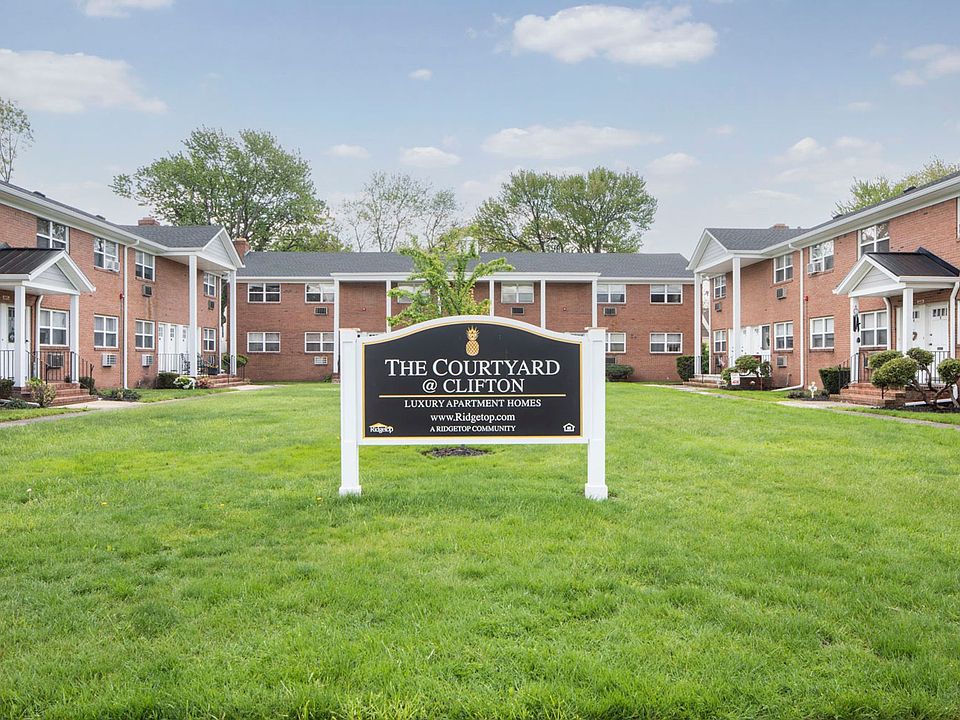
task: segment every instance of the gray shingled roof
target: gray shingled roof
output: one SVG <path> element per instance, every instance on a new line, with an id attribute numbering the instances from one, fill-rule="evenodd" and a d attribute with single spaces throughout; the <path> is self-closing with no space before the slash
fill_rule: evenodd
<path id="1" fill-rule="evenodd" d="M 203 247 L 219 233 L 222 227 L 214 225 L 185 226 L 144 225 L 122 225 L 121 228 L 148 240 L 169 248 L 198 248 Z"/>
<path id="2" fill-rule="evenodd" d="M 481 259 L 485 261 L 504 256 L 516 272 L 542 273 L 551 272 L 597 272 L 603 277 L 633 278 L 692 278 L 692 272 L 686 270 L 687 259 L 679 253 L 594 254 L 554 253 L 481 253 Z M 412 263 L 408 257 L 395 253 L 358 253 L 250 252 L 243 257 L 245 267 L 238 271 L 238 277 L 269 277 L 274 278 L 325 277 L 333 273 L 408 273 L 412 271 Z"/>
<path id="3" fill-rule="evenodd" d="M 760 251 L 770 246 L 787 241 L 806 232 L 806 229 L 798 228 L 783 228 L 771 227 L 769 228 L 710 228 L 706 229 L 716 240 L 728 250 L 735 251 Z"/>
<path id="4" fill-rule="evenodd" d="M 0 248 L 0 275 L 28 275 L 63 251 L 52 249 L 18 248 Z"/>
<path id="5" fill-rule="evenodd" d="M 122 229 L 124 227 L 105 219 L 104 216 L 92 213 L 53 199 L 38 191 L 32 191 L 14 184 L 0 181 L 0 188 L 7 187 L 25 193 L 35 195 L 38 199 L 67 210 L 87 217 L 98 222 L 102 222 L 117 228 Z"/>
<path id="6" fill-rule="evenodd" d="M 898 277 L 918 276 L 923 277 L 960 277 L 960 270 L 921 247 L 917 252 L 902 252 L 868 253 L 869 257 Z"/>

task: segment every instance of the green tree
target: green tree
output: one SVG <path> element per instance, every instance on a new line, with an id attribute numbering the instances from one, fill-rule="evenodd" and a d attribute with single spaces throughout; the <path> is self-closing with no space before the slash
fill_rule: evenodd
<path id="1" fill-rule="evenodd" d="M 548 173 L 538 173 L 527 170 L 520 170 L 511 174 L 508 180 L 504 182 L 497 196 L 486 200 L 479 206 L 470 231 L 482 247 L 491 250 L 508 252 L 515 251 L 560 252 L 565 250 L 561 224 L 557 216 L 554 200 L 557 183 L 557 177 Z"/>
<path id="2" fill-rule="evenodd" d="M 620 173 L 599 166 L 585 174 L 560 176 L 523 170 L 513 173 L 497 195 L 480 204 L 471 231 L 483 247 L 503 251 L 568 252 L 634 252 L 640 247 L 642 235 L 652 224 L 657 206 L 656 200 L 646 191 L 645 179 L 630 170 Z"/>
<path id="3" fill-rule="evenodd" d="M 31 145 L 33 141 L 32 128 L 27 115 L 14 101 L 0 98 L 0 179 L 6 182 L 10 182 L 15 161 L 20 149 Z"/>
<path id="4" fill-rule="evenodd" d="M 392 298 L 409 302 L 405 309 L 389 319 L 391 327 L 401 327 L 440 317 L 459 315 L 486 315 L 489 310 L 489 299 L 478 301 L 474 298 L 474 286 L 482 278 L 498 272 L 505 272 L 514 269 L 502 257 L 488 262 L 479 262 L 479 255 L 473 245 L 465 250 L 426 250 L 416 247 L 402 248 L 400 252 L 412 258 L 414 269 L 408 280 L 416 289 L 394 288 L 389 293 Z"/>
<path id="5" fill-rule="evenodd" d="M 159 217 L 173 224 L 215 224 L 223 226 L 233 238 L 246 238 L 254 250 L 289 250 L 338 249 L 340 243 L 334 239 L 334 225 L 325 203 L 316 196 L 308 163 L 296 153 L 285 150 L 271 133 L 251 130 L 240 131 L 238 139 L 228 136 L 220 129 L 202 128 L 193 131 L 184 142 L 185 150 L 157 160 L 133 173 L 116 175 L 111 186 L 120 196 L 133 199 Z"/>
<path id="6" fill-rule="evenodd" d="M 871 180 L 855 179 L 850 187 L 851 199 L 837 203 L 835 208 L 836 214 L 845 214 L 902 195 L 907 188 L 920 186 L 935 181 L 960 170 L 960 164 L 948 164 L 938 158 L 934 158 L 917 171 L 906 175 L 899 181 L 893 182 L 883 174 Z"/>

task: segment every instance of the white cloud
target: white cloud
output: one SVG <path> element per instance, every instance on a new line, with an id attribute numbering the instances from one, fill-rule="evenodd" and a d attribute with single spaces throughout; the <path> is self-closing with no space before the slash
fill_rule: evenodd
<path id="1" fill-rule="evenodd" d="M 549 17 L 526 15 L 516 22 L 513 29 L 513 46 L 515 51 L 545 53 L 563 62 L 574 63 L 590 58 L 602 57 L 612 62 L 668 67 L 685 62 L 695 62 L 710 56 L 716 47 L 717 33 L 707 24 L 687 21 L 692 11 L 685 6 L 634 8 L 596 4 L 583 5 L 562 10 Z"/>
<path id="2" fill-rule="evenodd" d="M 554 160 L 655 143 L 662 139 L 658 136 L 650 133 L 611 127 L 601 127 L 581 124 L 552 128 L 536 124 L 527 128 L 506 128 L 486 138 L 481 146 L 485 152 L 508 157 Z"/>
<path id="3" fill-rule="evenodd" d="M 911 49 L 904 54 L 904 59 L 916 66 L 897 73 L 893 76 L 894 82 L 906 86 L 917 86 L 943 77 L 960 73 L 960 46 L 950 46 L 942 44 L 931 44 L 916 47 Z"/>
<path id="4" fill-rule="evenodd" d="M 663 175 L 674 176 L 679 175 L 699 165 L 699 161 L 694 157 L 688 154 L 681 152 L 675 152 L 660 157 L 650 162 L 647 166 L 648 172 L 655 175 Z"/>
<path id="5" fill-rule="evenodd" d="M 735 127 L 731 124 L 724 124 L 722 125 L 716 126 L 709 129 L 709 132 L 715 135 L 720 136 L 727 136 L 732 135 L 735 131 Z"/>
<path id="6" fill-rule="evenodd" d="M 895 173 L 896 169 L 882 159 L 883 146 L 878 142 L 850 136 L 841 136 L 828 145 L 822 145 L 813 138 L 804 138 L 776 160 L 790 165 L 776 176 L 778 182 L 788 183 L 826 193 L 838 198 L 846 194 L 853 177 L 871 177 L 883 173 Z"/>
<path id="7" fill-rule="evenodd" d="M 425 68 L 421 68 L 413 71 L 409 73 L 408 77 L 414 80 L 425 81 L 429 81 L 432 77 L 433 73 L 432 70 Z"/>
<path id="8" fill-rule="evenodd" d="M 149 10 L 163 8 L 172 6 L 174 0 L 81 0 L 79 4 L 82 10 L 86 15 L 94 17 L 127 17 L 131 10 Z"/>
<path id="9" fill-rule="evenodd" d="M 790 147 L 781 159 L 787 162 L 802 162 L 823 155 L 826 151 L 817 140 L 809 136 L 800 140 Z"/>
<path id="10" fill-rule="evenodd" d="M 874 104 L 869 101 L 853 101 L 846 104 L 845 109 L 852 112 L 868 112 L 874 108 Z"/>
<path id="11" fill-rule="evenodd" d="M 142 96 L 131 66 L 122 60 L 112 60 L 85 54 L 59 54 L 47 51 L 29 51 L 21 52 L 0 48 L 0 95 L 18 100 L 26 109 L 62 113 L 78 113 L 90 108 L 125 108 L 143 112 L 163 112 L 167 107 L 161 100 Z"/>
<path id="12" fill-rule="evenodd" d="M 409 166 L 421 168 L 439 168 L 455 166 L 460 163 L 460 156 L 431 146 L 419 146 L 401 149 L 400 162 Z"/>
<path id="13" fill-rule="evenodd" d="M 336 157 L 359 159 L 365 159 L 371 157 L 369 152 L 364 146 L 345 144 L 336 144 L 329 147 L 325 154 Z"/>

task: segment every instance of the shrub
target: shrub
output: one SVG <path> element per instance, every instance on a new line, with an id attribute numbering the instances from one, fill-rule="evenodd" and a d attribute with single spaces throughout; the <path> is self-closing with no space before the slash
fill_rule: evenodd
<path id="1" fill-rule="evenodd" d="M 230 354 L 224 353 L 221 358 L 221 369 L 226 372 L 228 372 L 230 367 Z M 247 356 L 237 353 L 236 358 L 237 367 L 239 368 L 245 366 L 248 362 Z"/>
<path id="2" fill-rule="evenodd" d="M 197 376 L 195 383 L 195 388 L 200 389 L 205 389 L 213 387 L 213 383 L 209 376 Z"/>
<path id="3" fill-rule="evenodd" d="M 47 407 L 53 402 L 56 397 L 56 388 L 43 380 L 39 378 L 34 378 L 29 381 L 28 385 L 32 401 L 41 407 Z"/>
<path id="4" fill-rule="evenodd" d="M 608 381 L 627 381 L 633 374 L 634 370 L 633 366 L 620 364 L 607 364 L 605 367 L 606 377 Z"/>
<path id="5" fill-rule="evenodd" d="M 176 388 L 175 382 L 178 377 L 178 373 L 170 372 L 161 372 L 157 374 L 154 385 L 158 389 L 172 389 Z"/>
<path id="6" fill-rule="evenodd" d="M 195 378 L 185 375 L 179 375 L 174 381 L 174 387 L 178 389 L 194 389 L 197 382 Z"/>
<path id="7" fill-rule="evenodd" d="M 118 401 L 136 401 L 141 398 L 141 394 L 137 390 L 126 388 L 109 388 L 100 391 L 99 395 L 103 400 Z"/>
<path id="8" fill-rule="evenodd" d="M 14 398 L 9 400 L 1 406 L 5 409 L 21 410 L 26 409 L 30 409 L 31 405 L 26 401 L 21 398 Z"/>
<path id="9" fill-rule="evenodd" d="M 724 385 L 729 386 L 731 381 L 731 375 L 734 369 L 729 367 L 725 368 L 721 371 L 721 379 Z"/>
<path id="10" fill-rule="evenodd" d="M 920 348 L 911 348 L 904 354 L 908 357 L 912 359 L 921 367 L 928 368 L 934 360 L 934 354 L 927 350 Z"/>
<path id="11" fill-rule="evenodd" d="M 960 360 L 956 359 L 948 358 L 939 363 L 937 370 L 942 381 L 948 386 L 960 383 Z"/>
<path id="12" fill-rule="evenodd" d="M 849 384 L 850 380 L 850 368 L 836 366 L 819 369 L 819 372 L 824 389 L 829 394 L 838 394 L 842 388 Z"/>
<path id="13" fill-rule="evenodd" d="M 759 359 L 752 355 L 742 355 L 736 359 L 733 368 L 735 371 L 741 374 L 754 375 L 759 375 L 759 371 L 761 364 Z"/>
<path id="14" fill-rule="evenodd" d="M 889 361 L 903 357 L 902 352 L 895 350 L 885 350 L 873 354 L 869 357 L 868 364 L 871 370 L 877 370 Z"/>
<path id="15" fill-rule="evenodd" d="M 883 388 L 892 387 L 903 387 L 913 382 L 919 366 L 916 361 L 909 357 L 900 356 L 884 362 L 879 368 L 874 370 L 872 377 L 872 383 L 876 386 Z"/>
<path id="16" fill-rule="evenodd" d="M 691 379 L 695 374 L 695 357 L 690 355 L 681 355 L 676 358 L 676 365 L 677 373 L 681 380 L 685 382 Z"/>
<path id="17" fill-rule="evenodd" d="M 7 399 L 11 397 L 13 388 L 13 381 L 8 378 L 2 378 L 0 381 L 0 399 Z"/>
<path id="18" fill-rule="evenodd" d="M 95 380 L 92 376 L 83 376 L 79 378 L 79 384 L 83 389 L 87 390 L 89 394 L 93 395 L 96 391 L 96 387 Z"/>

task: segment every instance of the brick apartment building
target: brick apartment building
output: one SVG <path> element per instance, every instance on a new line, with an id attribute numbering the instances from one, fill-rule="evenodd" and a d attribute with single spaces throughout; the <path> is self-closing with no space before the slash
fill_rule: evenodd
<path id="1" fill-rule="evenodd" d="M 202 362 L 219 368 L 221 355 L 232 347 L 222 332 L 223 286 L 233 282 L 242 263 L 231 240 L 220 227 L 164 227 L 149 219 L 136 226 L 119 225 L 14 185 L 0 183 L 0 377 L 13 379 L 15 387 L 23 387 L 32 376 L 57 383 L 61 401 L 79 395 L 78 379 L 90 374 L 101 387 L 149 385 L 158 371 L 196 372 Z"/>
<path id="2" fill-rule="evenodd" d="M 709 341 L 711 373 L 718 373 L 742 354 L 753 354 L 771 362 L 776 386 L 806 386 L 813 381 L 820 385 L 819 369 L 832 366 L 850 367 L 853 381 L 866 377 L 866 358 L 880 349 L 921 347 L 935 353 L 935 365 L 945 357 L 957 357 L 957 297 L 960 290 L 960 174 L 955 174 L 859 211 L 837 216 L 809 230 L 781 225 L 760 229 L 706 228 L 688 264 L 701 291 L 697 296 L 695 335 Z"/>
<path id="3" fill-rule="evenodd" d="M 484 253 L 483 260 L 504 256 L 513 269 L 482 280 L 474 291 L 478 301 L 492 297 L 491 315 L 510 317 L 561 332 L 582 332 L 589 326 L 607 327 L 607 360 L 632 366 L 637 380 L 676 380 L 676 355 L 693 353 L 693 274 L 686 269 L 687 259 L 679 254 L 610 254 Z M 337 329 L 355 327 L 368 334 L 388 331 L 388 318 L 403 310 L 388 294 L 389 289 L 406 284 L 413 268 L 408 257 L 393 253 L 296 253 L 252 252 L 244 255 L 244 267 L 238 272 L 238 329 L 241 351 L 247 355 L 246 377 L 258 380 L 319 380 L 337 371 Z"/>

